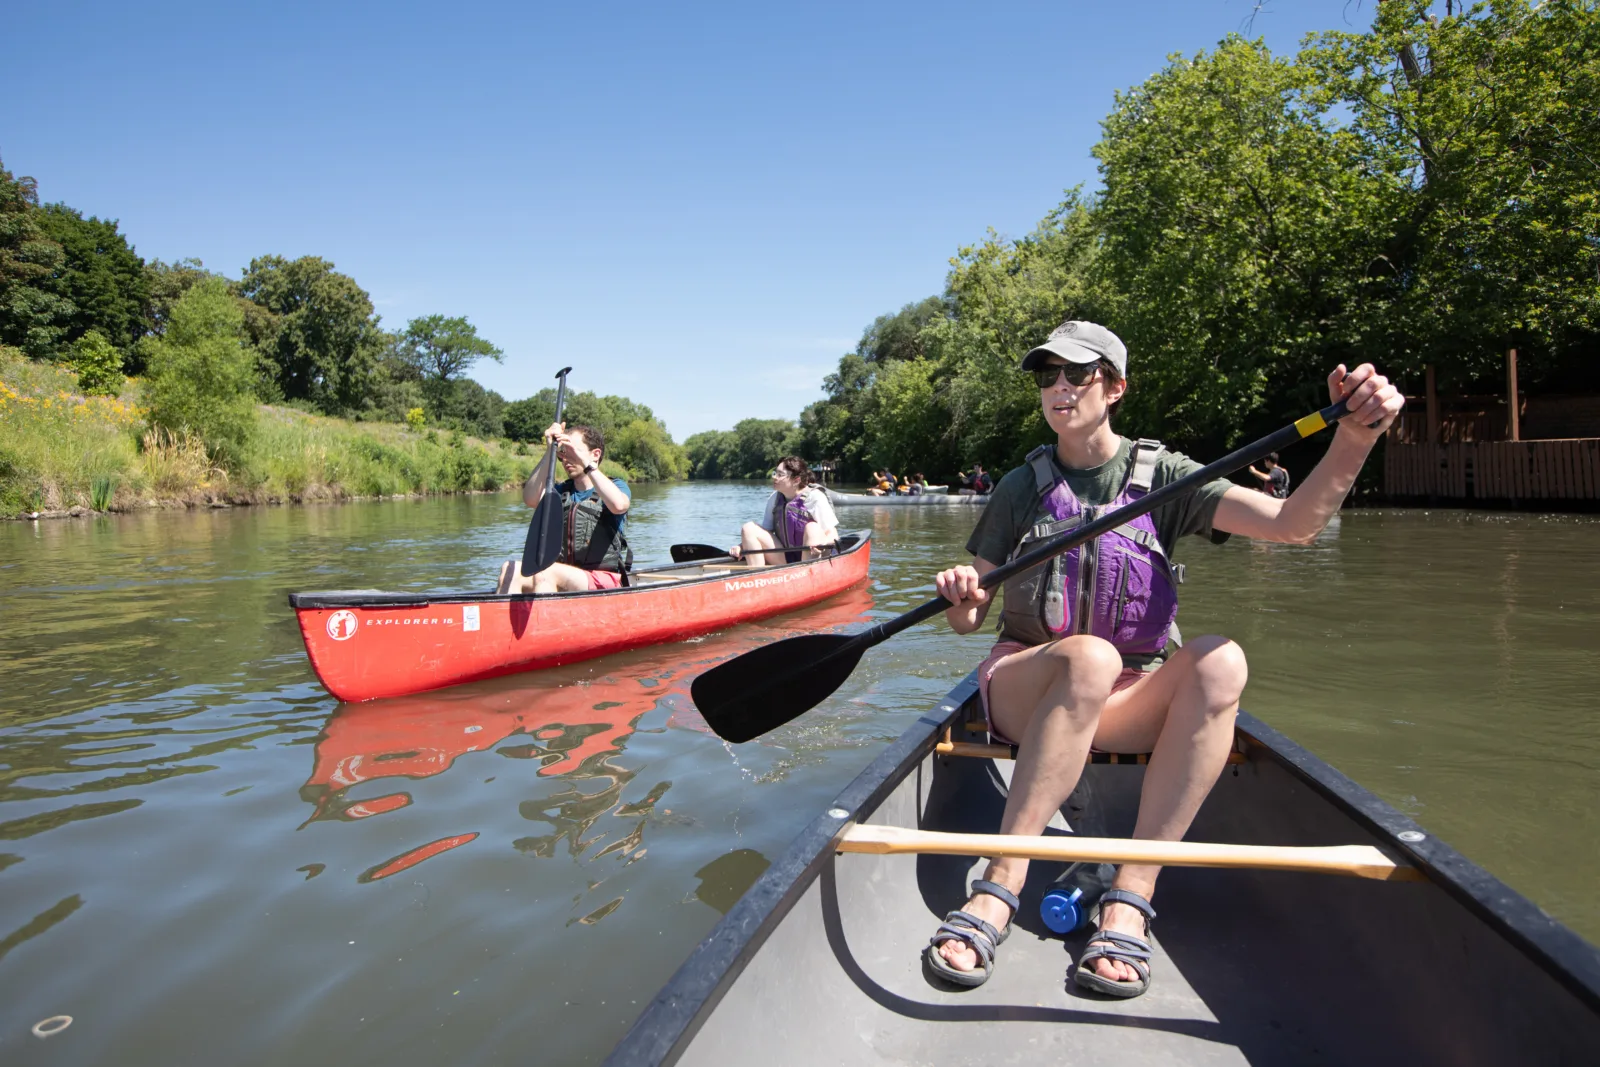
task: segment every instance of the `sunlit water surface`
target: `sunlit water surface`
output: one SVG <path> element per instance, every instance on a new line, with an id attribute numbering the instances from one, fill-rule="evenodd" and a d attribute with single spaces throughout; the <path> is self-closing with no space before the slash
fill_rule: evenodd
<path id="1" fill-rule="evenodd" d="M 968 509 L 848 509 L 845 526 L 872 526 L 875 545 L 870 585 L 806 611 L 686 643 L 395 701 L 338 706 L 312 677 L 284 594 L 313 588 L 478 589 L 521 543 L 527 513 L 512 495 L 459 498 L 0 524 L 0 626 L 5 650 L 0 705 L 0 1061 L 8 1064 L 335 1063 L 580 1063 L 598 1060 L 695 944 L 827 800 L 981 658 L 988 640 L 925 624 L 877 648 L 827 704 L 758 742 L 732 748 L 706 732 L 687 699 L 687 683 L 706 666 L 773 637 L 892 616 L 930 596 L 932 571 L 958 559 L 976 513 Z M 1408 511 L 1347 513 L 1312 547 L 1185 543 L 1184 631 L 1234 635 L 1251 656 L 1247 707 L 1412 815 L 1592 940 L 1600 940 L 1600 699 L 1594 685 L 1600 660 L 1600 523 L 1580 517 Z M 630 533 L 642 561 L 662 561 L 671 542 L 727 541 L 764 498 L 753 485 L 640 487 Z M 68 1031 L 40 1041 L 29 1027 L 57 1013 L 74 1016 Z"/>

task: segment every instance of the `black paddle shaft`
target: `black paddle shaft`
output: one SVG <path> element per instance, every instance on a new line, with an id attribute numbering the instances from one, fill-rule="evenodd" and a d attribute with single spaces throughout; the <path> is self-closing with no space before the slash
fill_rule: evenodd
<path id="1" fill-rule="evenodd" d="M 530 523 L 521 563 L 521 572 L 526 575 L 533 575 L 551 565 L 559 554 L 562 522 L 562 510 L 557 495 L 554 491 L 554 469 L 556 446 L 552 441 L 548 447 L 540 468 L 543 475 L 542 494 Z M 566 377 L 572 369 L 569 365 L 557 373 L 558 386 L 554 422 L 560 425 L 564 412 Z"/>
<path id="2" fill-rule="evenodd" d="M 1204 467 L 1146 494 L 1137 501 L 1043 542 L 1033 549 L 983 575 L 981 588 L 991 589 L 1016 575 L 1152 511 L 1207 482 L 1229 475 L 1338 421 L 1348 414 L 1345 401 L 1341 400 L 1249 445 L 1244 446 Z M 931 618 L 953 606 L 947 598 L 938 597 L 893 619 L 874 625 L 854 637 L 861 647 L 871 647 L 908 628 Z"/>

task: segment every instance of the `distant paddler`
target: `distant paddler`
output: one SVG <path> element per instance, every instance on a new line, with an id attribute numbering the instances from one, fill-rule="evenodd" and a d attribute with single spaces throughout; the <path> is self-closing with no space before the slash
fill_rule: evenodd
<path id="1" fill-rule="evenodd" d="M 524 574 L 516 560 L 507 561 L 502 567 L 497 589 L 498 593 L 548 593 L 618 588 L 632 565 L 632 555 L 623 532 L 631 502 L 631 492 L 624 478 L 608 478 L 598 470 L 606 448 L 602 431 L 589 425 L 554 423 L 545 432 L 545 438 L 556 443 L 556 457 L 569 476 L 554 487 L 561 500 L 564 536 L 558 561 L 532 575 Z M 543 466 L 536 468 L 523 487 L 523 501 L 530 507 L 537 507 L 545 492 Z"/>
<path id="2" fill-rule="evenodd" d="M 779 562 L 818 558 L 820 547 L 837 542 L 838 520 L 825 492 L 815 486 L 808 464 L 798 456 L 788 456 L 780 460 L 771 473 L 774 491 L 768 499 L 760 522 L 746 522 L 741 529 L 741 543 L 729 550 L 736 557 L 748 556 L 748 566 L 757 567 Z M 794 549 L 799 551 L 763 553 L 760 549 Z"/>

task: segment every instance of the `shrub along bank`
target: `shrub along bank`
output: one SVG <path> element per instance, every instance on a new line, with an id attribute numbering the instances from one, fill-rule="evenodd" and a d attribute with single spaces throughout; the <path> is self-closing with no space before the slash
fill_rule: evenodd
<path id="1" fill-rule="evenodd" d="M 129 378 L 118 396 L 86 396 L 79 387 L 78 375 L 58 364 L 27 360 L 17 351 L 0 347 L 0 516 L 70 513 L 73 509 L 124 510 L 147 507 L 286 502 L 490 490 L 518 485 L 539 461 L 525 446 L 388 423 L 352 422 L 268 404 L 254 408 L 254 430 L 224 468 L 199 437 L 151 426 L 141 381 Z"/>

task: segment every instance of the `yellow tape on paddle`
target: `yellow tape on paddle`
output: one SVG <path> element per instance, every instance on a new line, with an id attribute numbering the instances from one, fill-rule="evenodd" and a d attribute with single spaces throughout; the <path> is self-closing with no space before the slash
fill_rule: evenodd
<path id="1" fill-rule="evenodd" d="M 1302 437 L 1309 437 L 1327 426 L 1326 422 L 1319 411 L 1306 416 L 1296 421 L 1294 425 Z"/>

